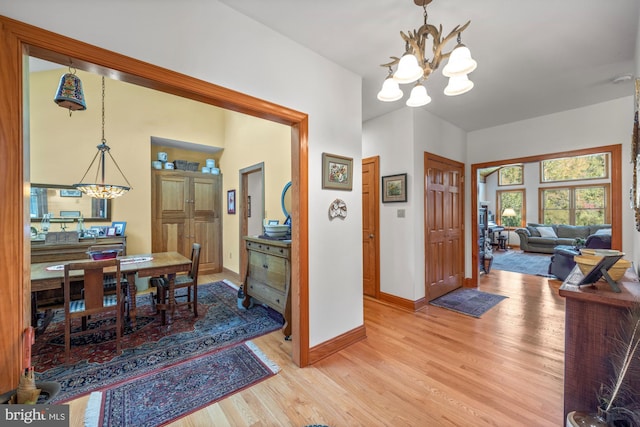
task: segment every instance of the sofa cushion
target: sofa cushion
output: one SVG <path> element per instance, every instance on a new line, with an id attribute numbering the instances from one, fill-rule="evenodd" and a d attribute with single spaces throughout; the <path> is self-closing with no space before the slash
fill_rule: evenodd
<path id="1" fill-rule="evenodd" d="M 558 225 L 557 227 L 558 237 L 565 238 L 587 238 L 590 233 L 590 227 L 586 226 Z"/>
<path id="2" fill-rule="evenodd" d="M 555 232 L 553 228 L 554 227 L 536 227 L 541 237 L 546 238 L 552 238 L 554 239 L 558 237 Z"/>
<path id="3" fill-rule="evenodd" d="M 529 244 L 532 245 L 536 245 L 549 246 L 552 250 L 557 244 L 557 238 L 534 237 L 533 237 L 529 239 Z"/>

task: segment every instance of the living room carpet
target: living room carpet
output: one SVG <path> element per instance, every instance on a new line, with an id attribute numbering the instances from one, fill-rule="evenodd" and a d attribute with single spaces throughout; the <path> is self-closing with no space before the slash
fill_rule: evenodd
<path id="1" fill-rule="evenodd" d="M 546 277 L 553 277 L 548 274 L 548 270 L 550 262 L 551 256 L 547 254 L 529 253 L 511 250 L 506 252 L 501 252 L 495 251 L 491 269 L 500 270 Z"/>
<path id="2" fill-rule="evenodd" d="M 124 426 L 153 427 L 167 424 L 276 374 L 279 368 L 265 356 L 252 342 L 248 341 L 244 343 L 211 352 L 143 375 L 92 394 L 85 416 L 85 426 Z"/>
<path id="3" fill-rule="evenodd" d="M 478 318 L 489 310 L 501 301 L 507 297 L 505 296 L 493 294 L 469 288 L 460 288 L 433 300 L 429 304 L 454 311 L 459 313 Z"/>
<path id="4" fill-rule="evenodd" d="M 45 333 L 37 337 L 32 350 L 32 360 L 38 381 L 57 381 L 61 386 L 61 390 L 51 403 L 60 403 L 90 392 L 160 370 L 168 366 L 195 358 L 232 345 L 238 344 L 281 328 L 283 324 L 282 315 L 259 304 L 248 310 L 237 309 L 236 290 L 224 282 L 198 285 L 199 318 L 195 318 L 187 307 L 177 309 L 169 324 L 163 326 L 150 303 L 150 294 L 138 295 L 138 317 L 149 317 L 154 319 L 135 331 L 131 331 L 121 339 L 123 352 L 115 357 L 115 341 L 96 334 L 96 343 L 86 342 L 72 347 L 71 364 L 64 364 L 64 346 L 58 338 L 63 334 L 63 313 L 57 313 Z M 96 317 L 93 321 L 106 321 Z"/>

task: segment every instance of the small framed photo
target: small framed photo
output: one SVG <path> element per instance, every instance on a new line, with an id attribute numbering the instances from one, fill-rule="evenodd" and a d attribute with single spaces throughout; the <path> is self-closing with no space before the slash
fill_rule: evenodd
<path id="1" fill-rule="evenodd" d="M 105 236 L 107 231 L 107 227 L 105 226 L 91 226 L 90 229 L 91 233 L 98 237 L 103 237 Z"/>
<path id="2" fill-rule="evenodd" d="M 345 157 L 326 153 L 322 153 L 322 188 L 352 191 L 353 175 L 353 159 Z"/>
<path id="3" fill-rule="evenodd" d="M 112 221 L 112 225 L 116 230 L 116 236 L 124 236 L 125 234 L 126 226 L 126 222 L 114 221 L 113 223 Z"/>
<path id="4" fill-rule="evenodd" d="M 107 227 L 106 237 L 107 236 L 116 236 L 116 227 Z"/>
<path id="5" fill-rule="evenodd" d="M 81 212 L 79 211 L 60 211 L 60 217 L 63 218 L 80 218 L 81 214 Z"/>
<path id="6" fill-rule="evenodd" d="M 230 214 L 235 214 L 236 212 L 236 190 L 228 190 L 227 195 L 227 213 Z"/>
<path id="7" fill-rule="evenodd" d="M 407 173 L 399 174 L 382 177 L 382 203 L 401 202 L 407 202 L 407 189 L 406 185 L 407 177 Z"/>

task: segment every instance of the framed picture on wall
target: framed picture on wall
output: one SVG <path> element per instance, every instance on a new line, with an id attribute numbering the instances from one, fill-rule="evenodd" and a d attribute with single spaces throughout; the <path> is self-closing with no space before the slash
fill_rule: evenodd
<path id="1" fill-rule="evenodd" d="M 399 174 L 382 177 L 382 203 L 401 202 L 407 202 L 407 190 L 406 186 L 407 174 Z"/>
<path id="2" fill-rule="evenodd" d="M 345 190 L 350 191 L 352 190 L 353 175 L 353 159 L 345 157 L 326 153 L 322 153 L 322 188 L 329 189 Z"/>
<path id="3" fill-rule="evenodd" d="M 229 190 L 227 193 L 227 213 L 230 214 L 235 214 L 236 212 L 236 190 Z"/>

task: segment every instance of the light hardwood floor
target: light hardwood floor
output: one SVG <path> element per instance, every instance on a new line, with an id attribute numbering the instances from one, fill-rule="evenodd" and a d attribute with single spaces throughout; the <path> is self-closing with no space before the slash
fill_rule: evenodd
<path id="1" fill-rule="evenodd" d="M 563 426 L 564 299 L 558 296 L 559 281 L 495 270 L 481 278 L 480 290 L 509 296 L 479 319 L 429 305 L 415 314 L 368 299 L 364 299 L 366 339 L 307 368 L 300 369 L 290 361 L 291 343 L 284 341 L 280 331 L 253 340 L 282 369 L 276 376 L 177 421 L 170 426 L 304 426 L 308 424 L 326 424 L 333 427 L 352 426 Z M 87 396 L 71 402 L 71 426 L 82 426 Z M 201 277 L 200 283 L 220 279 L 224 274 Z"/>

